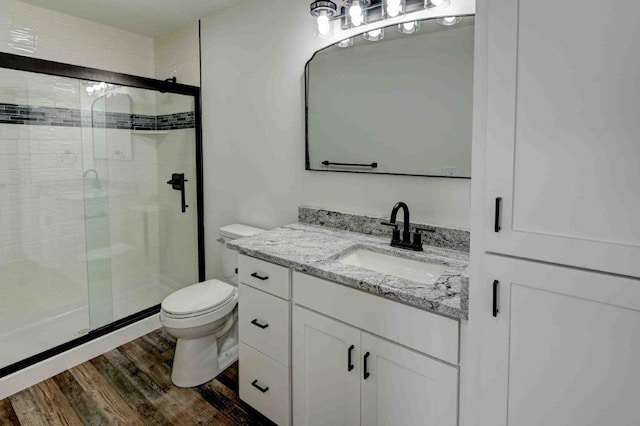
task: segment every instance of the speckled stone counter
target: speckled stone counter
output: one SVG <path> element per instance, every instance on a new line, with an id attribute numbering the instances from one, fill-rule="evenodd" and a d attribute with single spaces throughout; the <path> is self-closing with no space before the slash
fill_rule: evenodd
<path id="1" fill-rule="evenodd" d="M 469 257 L 467 253 L 424 245 L 424 252 L 416 252 L 390 247 L 390 239 L 340 230 L 305 224 L 293 224 L 252 236 L 243 238 L 227 243 L 228 247 L 241 253 L 315 276 L 368 292 L 403 303 L 458 319 L 468 319 L 468 267 Z M 432 263 L 445 265 L 445 273 L 433 284 L 424 284 L 358 267 L 345 264 L 337 261 L 340 256 L 359 248 L 365 248 L 372 251 Z"/>

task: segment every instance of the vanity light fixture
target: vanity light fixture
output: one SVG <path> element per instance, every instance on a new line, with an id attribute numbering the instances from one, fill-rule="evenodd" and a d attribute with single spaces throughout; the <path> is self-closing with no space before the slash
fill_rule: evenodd
<path id="1" fill-rule="evenodd" d="M 457 16 L 450 16 L 448 17 L 438 18 L 436 22 L 441 25 L 446 26 L 452 26 L 458 24 L 462 19 L 461 17 Z"/>
<path id="2" fill-rule="evenodd" d="M 384 37 L 384 28 L 379 28 L 367 32 L 363 34 L 363 38 L 368 41 L 378 41 L 383 39 Z"/>
<path id="3" fill-rule="evenodd" d="M 409 21 L 411 22 L 406 22 L 398 25 L 398 30 L 400 33 L 407 34 L 412 34 L 420 30 L 420 26 L 419 22 L 415 21 Z"/>
<path id="4" fill-rule="evenodd" d="M 384 0 L 385 11 L 386 17 L 391 18 L 397 17 L 404 12 L 404 8 L 405 4 L 404 0 Z"/>
<path id="5" fill-rule="evenodd" d="M 316 20 L 314 34 L 319 37 L 324 38 L 330 37 L 333 33 L 333 25 L 331 18 L 337 13 L 337 7 L 334 2 L 327 0 L 317 0 L 310 4 L 310 12 L 312 16 L 316 17 Z"/>
<path id="6" fill-rule="evenodd" d="M 342 48 L 351 47 L 353 44 L 353 38 L 348 38 L 337 43 L 337 46 Z"/>
<path id="7" fill-rule="evenodd" d="M 356 28 L 363 28 L 362 31 L 374 32 L 375 36 L 365 35 L 368 40 L 378 40 L 380 35 L 376 30 L 369 30 L 368 25 L 380 23 L 388 19 L 398 19 L 409 14 L 435 8 L 439 10 L 449 6 L 452 0 L 317 0 L 313 0 L 310 5 L 310 12 L 314 19 L 314 34 L 319 37 L 326 38 L 333 36 L 335 28 L 345 31 Z M 455 25 L 462 18 L 455 16 L 437 18 L 437 22 L 446 26 Z M 410 34 L 418 30 L 417 20 L 398 28 L 401 33 Z"/>

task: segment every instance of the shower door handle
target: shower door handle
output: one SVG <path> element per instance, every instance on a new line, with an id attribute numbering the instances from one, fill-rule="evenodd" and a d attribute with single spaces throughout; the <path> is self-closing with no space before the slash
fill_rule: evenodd
<path id="1" fill-rule="evenodd" d="M 171 185 L 172 189 L 181 191 L 181 208 L 183 213 L 186 213 L 186 208 L 190 207 L 186 204 L 185 189 L 185 182 L 189 181 L 184 177 L 184 173 L 173 173 L 171 180 L 167 181 L 167 184 Z"/>

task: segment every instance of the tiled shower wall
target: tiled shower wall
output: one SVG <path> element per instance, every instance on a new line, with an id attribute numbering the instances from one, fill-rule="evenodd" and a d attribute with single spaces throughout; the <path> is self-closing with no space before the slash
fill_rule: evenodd
<path id="1" fill-rule="evenodd" d="M 154 51 L 154 42 L 153 38 L 133 33 L 13 0 L 0 0 L 0 51 L 66 63 L 149 77 L 155 77 Z"/>

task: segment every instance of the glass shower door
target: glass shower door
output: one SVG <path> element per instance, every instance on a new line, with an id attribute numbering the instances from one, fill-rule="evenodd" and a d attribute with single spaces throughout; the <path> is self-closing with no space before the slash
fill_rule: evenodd
<path id="1" fill-rule="evenodd" d="M 0 378 L 14 372 L 106 333 L 119 326 L 155 313 L 164 297 L 181 288 L 198 282 L 201 272 L 199 238 L 197 147 L 196 108 L 197 88 L 78 67 L 49 64 L 44 68 L 41 60 L 0 53 L 5 61 L 0 69 L 0 259 Z M 149 88 L 145 89 L 85 79 L 98 77 Z M 42 74 L 43 69 L 51 69 L 66 76 Z"/>
<path id="2" fill-rule="evenodd" d="M 92 199 L 97 191 L 96 185 L 85 183 L 90 308 L 91 330 L 157 305 L 170 293 L 185 286 L 198 282 L 196 139 L 193 97 L 129 87 L 108 85 L 102 89 L 95 82 L 93 94 L 96 99 L 92 106 L 92 132 L 91 143 L 84 151 L 93 153 L 85 164 L 85 172 L 96 169 L 102 197 Z"/>

